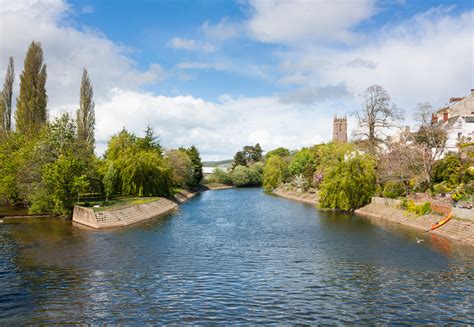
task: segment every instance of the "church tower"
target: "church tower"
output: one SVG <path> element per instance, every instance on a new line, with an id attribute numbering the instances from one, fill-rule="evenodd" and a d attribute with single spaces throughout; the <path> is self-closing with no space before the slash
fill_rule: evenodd
<path id="1" fill-rule="evenodd" d="M 333 141 L 336 142 L 347 143 L 347 116 L 339 117 L 337 115 L 334 117 L 333 126 Z"/>

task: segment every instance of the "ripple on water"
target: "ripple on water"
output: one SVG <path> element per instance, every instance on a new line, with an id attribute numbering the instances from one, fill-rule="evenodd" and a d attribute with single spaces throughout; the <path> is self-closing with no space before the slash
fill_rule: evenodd
<path id="1" fill-rule="evenodd" d="M 258 189 L 209 191 L 183 205 L 173 214 L 123 229 L 107 231 L 87 231 L 76 229 L 66 222 L 56 222 L 50 225 L 3 225 L 0 230 L 0 325 L 63 323 L 161 324 L 336 324 L 386 324 L 472 323 L 473 259 L 470 250 L 453 244 L 439 252 L 439 246 L 427 240 L 421 244 L 412 243 L 413 231 L 397 227 L 375 225 L 366 220 L 346 214 L 318 212 L 311 206 L 265 195 Z"/>

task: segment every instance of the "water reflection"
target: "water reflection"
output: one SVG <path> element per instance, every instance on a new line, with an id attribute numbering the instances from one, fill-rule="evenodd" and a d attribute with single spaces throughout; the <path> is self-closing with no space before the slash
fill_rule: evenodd
<path id="1" fill-rule="evenodd" d="M 466 248 L 442 239 L 424 237 L 426 242 L 416 243 L 419 232 L 388 224 L 380 224 L 349 214 L 317 211 L 311 206 L 265 195 L 258 189 L 207 192 L 183 205 L 173 214 L 126 228 L 102 231 L 86 230 L 63 221 L 47 224 L 3 225 L 0 229 L 1 258 L 0 275 L 0 325 L 61 323 L 162 324 L 254 324 L 258 323 L 281 324 L 347 323 L 352 324 L 398 323 L 427 324 L 472 322 L 472 258 Z"/>

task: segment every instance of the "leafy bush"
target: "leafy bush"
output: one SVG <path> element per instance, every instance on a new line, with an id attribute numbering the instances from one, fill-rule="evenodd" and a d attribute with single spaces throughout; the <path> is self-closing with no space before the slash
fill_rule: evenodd
<path id="1" fill-rule="evenodd" d="M 263 169 L 263 185 L 265 190 L 271 191 L 277 187 L 287 179 L 288 173 L 288 165 L 280 156 L 276 155 L 271 155 L 267 160 Z"/>
<path id="2" fill-rule="evenodd" d="M 228 185 L 232 184 L 232 181 L 229 172 L 219 168 L 215 168 L 210 176 L 207 177 L 207 182 L 209 183 L 213 183 L 228 184 Z"/>
<path id="3" fill-rule="evenodd" d="M 256 168 L 251 168 L 244 166 L 238 166 L 233 169 L 230 175 L 231 180 L 233 185 L 240 187 L 245 186 L 257 186 L 261 185 L 261 175 Z"/>
<path id="4" fill-rule="evenodd" d="M 388 181 L 385 185 L 383 191 L 383 196 L 388 198 L 392 198 L 395 199 L 406 195 L 406 190 L 404 184 L 400 182 L 390 181 Z"/>
<path id="5" fill-rule="evenodd" d="M 414 213 L 419 216 L 428 214 L 432 211 L 431 208 L 431 203 L 429 202 L 425 202 L 422 204 L 418 204 L 417 206 L 413 200 L 409 200 L 407 205 L 406 207 L 407 211 Z"/>
<path id="6" fill-rule="evenodd" d="M 439 194 L 444 194 L 450 192 L 451 190 L 447 185 L 446 181 L 439 183 L 433 186 L 433 189 L 434 193 Z"/>

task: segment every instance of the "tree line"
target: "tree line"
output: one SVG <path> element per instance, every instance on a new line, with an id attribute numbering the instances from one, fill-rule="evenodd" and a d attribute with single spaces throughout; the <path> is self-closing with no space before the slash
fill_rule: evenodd
<path id="1" fill-rule="evenodd" d="M 16 111 L 12 113 L 13 86 L 14 82 L 14 60 L 10 56 L 2 91 L 0 97 L 0 198 L 9 203 L 27 206 L 31 213 L 51 213 L 59 215 L 70 215 L 73 205 L 79 201 L 81 196 L 103 197 L 107 200 L 114 196 L 164 196 L 171 197 L 179 187 L 197 187 L 202 180 L 202 164 L 198 149 L 194 146 L 165 151 L 149 125 L 144 132 L 144 136 L 137 136 L 124 128 L 109 139 L 107 149 L 103 157 L 97 157 L 94 152 L 95 144 L 95 108 L 92 82 L 86 69 L 83 70 L 79 91 L 79 105 L 74 117 L 67 112 L 52 120 L 48 119 L 48 98 L 46 89 L 47 67 L 44 61 L 41 43 L 33 41 L 27 51 L 22 72 L 20 76 L 20 88 L 16 103 Z"/>
<path id="2" fill-rule="evenodd" d="M 390 95 L 382 86 L 373 85 L 362 94 L 363 104 L 360 110 L 353 113 L 358 123 L 354 133 L 355 141 L 348 143 L 327 143 L 292 151 L 282 147 L 269 151 L 263 156 L 260 145 L 246 146 L 235 154 L 232 169 L 228 172 L 217 168 L 207 181 L 211 183 L 219 183 L 237 186 L 248 186 L 263 185 L 264 189 L 270 192 L 279 187 L 305 192 L 318 193 L 320 208 L 352 210 L 369 202 L 371 197 L 376 195 L 394 198 L 405 197 L 411 193 L 420 192 L 427 192 L 433 195 L 451 193 L 455 201 L 472 196 L 474 192 L 474 172 L 472 152 L 468 153 L 467 159 L 461 159 L 460 153 L 446 153 L 446 143 L 450 130 L 444 126 L 432 123 L 433 107 L 427 102 L 418 104 L 413 117 L 419 128 L 414 132 L 405 131 L 399 126 L 404 117 L 404 111 L 392 103 Z M 471 140 L 460 140 L 459 148 L 463 151 L 473 144 Z M 389 130 L 393 134 L 398 131 L 399 138 L 387 136 Z"/>

